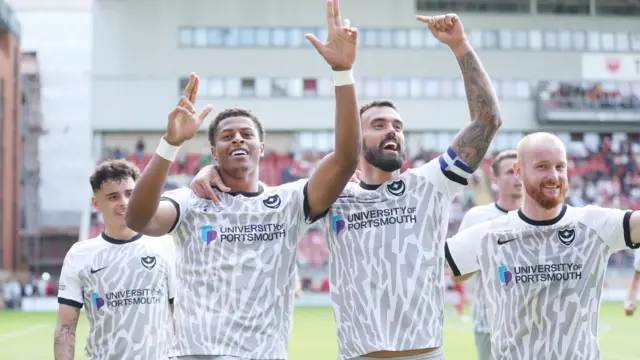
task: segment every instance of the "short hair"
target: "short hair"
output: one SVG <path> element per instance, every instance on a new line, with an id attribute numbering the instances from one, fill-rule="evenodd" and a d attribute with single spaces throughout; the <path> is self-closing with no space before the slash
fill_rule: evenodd
<path id="1" fill-rule="evenodd" d="M 112 181 L 122 181 L 130 178 L 137 182 L 140 176 L 140 171 L 136 165 L 124 159 L 119 159 L 117 160 L 108 160 L 98 165 L 90 177 L 89 180 L 93 191 L 96 192 L 100 189 L 105 182 Z"/>
<path id="2" fill-rule="evenodd" d="M 359 112 L 361 117 L 365 111 L 371 108 L 376 107 L 388 107 L 398 111 L 397 107 L 393 101 L 389 100 L 375 100 L 365 104 L 361 107 Z"/>
<path id="3" fill-rule="evenodd" d="M 215 137 L 217 133 L 219 125 L 222 121 L 228 118 L 233 117 L 245 117 L 251 119 L 256 127 L 258 131 L 258 135 L 260 142 L 264 141 L 265 134 L 261 123 L 257 116 L 250 111 L 245 109 L 239 108 L 229 108 L 231 109 L 226 109 L 217 114 L 217 115 L 211 122 L 208 131 L 208 138 L 211 146 L 215 146 Z"/>
<path id="4" fill-rule="evenodd" d="M 500 165 L 503 160 L 510 159 L 517 159 L 517 151 L 515 150 L 507 150 L 500 152 L 494 159 L 492 163 L 492 168 L 493 176 L 498 176 L 500 172 Z"/>

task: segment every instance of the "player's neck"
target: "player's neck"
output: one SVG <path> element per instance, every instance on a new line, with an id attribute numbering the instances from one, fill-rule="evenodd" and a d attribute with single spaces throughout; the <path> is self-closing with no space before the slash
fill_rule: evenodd
<path id="1" fill-rule="evenodd" d="M 127 241 L 139 234 L 131 229 L 130 229 L 124 225 L 111 225 L 105 223 L 105 227 L 104 234 L 110 238 L 116 240 Z"/>
<path id="2" fill-rule="evenodd" d="M 555 207 L 551 209 L 546 209 L 541 206 L 532 198 L 528 196 L 525 196 L 521 210 L 524 215 L 528 218 L 535 221 L 542 221 L 554 219 L 559 216 L 562 211 L 563 207 L 563 203 L 561 203 Z"/>
<path id="3" fill-rule="evenodd" d="M 224 172 L 225 171 L 220 171 L 220 176 L 222 181 L 226 186 L 230 188 L 231 192 L 238 193 L 255 193 L 259 191 L 259 185 L 258 170 L 256 169 L 255 171 L 249 172 L 242 176 L 233 176 Z"/>
<path id="4" fill-rule="evenodd" d="M 516 210 L 520 208 L 522 203 L 522 199 L 521 197 L 503 196 L 500 195 L 495 203 L 499 206 L 498 207 L 507 211 L 509 211 Z"/>
<path id="5" fill-rule="evenodd" d="M 398 178 L 400 174 L 399 170 L 392 172 L 387 172 L 373 166 L 367 163 L 364 163 L 361 168 L 361 181 L 368 185 L 379 185 L 393 179 Z"/>

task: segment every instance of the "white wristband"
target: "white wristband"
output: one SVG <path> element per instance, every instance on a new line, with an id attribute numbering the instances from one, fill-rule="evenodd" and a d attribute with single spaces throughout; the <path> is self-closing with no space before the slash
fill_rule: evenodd
<path id="1" fill-rule="evenodd" d="M 348 70 L 342 71 L 333 71 L 333 75 L 334 85 L 336 86 L 340 86 L 351 85 L 355 83 L 355 79 L 354 78 L 352 69 Z"/>
<path id="2" fill-rule="evenodd" d="M 180 149 L 180 146 L 175 146 L 170 144 L 162 137 L 158 146 L 156 150 L 156 154 L 165 159 L 171 162 L 174 161 Z"/>

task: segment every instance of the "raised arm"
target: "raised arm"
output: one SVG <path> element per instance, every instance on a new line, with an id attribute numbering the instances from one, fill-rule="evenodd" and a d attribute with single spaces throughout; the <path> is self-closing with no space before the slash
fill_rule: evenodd
<path id="1" fill-rule="evenodd" d="M 58 317 L 54 335 L 54 360 L 73 360 L 75 355 L 76 335 L 76 330 L 80 312 L 80 308 L 62 304 L 59 304 Z"/>
<path id="2" fill-rule="evenodd" d="M 313 218 L 323 213 L 333 204 L 353 175 L 357 167 L 362 146 L 361 126 L 353 77 L 351 70 L 356 56 L 357 30 L 349 26 L 348 20 L 343 23 L 340 14 L 338 0 L 328 0 L 327 5 L 328 36 L 325 44 L 310 34 L 305 35 L 331 67 L 334 73 L 336 105 L 335 132 L 335 151 L 327 156 L 321 161 L 308 182 L 306 192 L 307 216 Z"/>
<path id="3" fill-rule="evenodd" d="M 189 82 L 184 90 L 184 94 L 173 111 L 169 115 L 167 133 L 161 140 L 161 144 L 149 163 L 145 168 L 135 187 L 130 199 L 125 217 L 127 226 L 133 230 L 151 236 L 159 236 L 167 234 L 176 223 L 178 216 L 178 207 L 167 201 L 160 201 L 162 191 L 169 169 L 179 150 L 180 145 L 185 141 L 193 137 L 208 114 L 212 111 L 213 107 L 206 106 L 198 116 L 196 113 L 194 105 L 198 89 L 199 79 L 196 75 L 192 73 Z"/>
<path id="4" fill-rule="evenodd" d="M 472 122 L 460 131 L 452 142 L 451 147 L 459 159 L 469 166 L 472 170 L 476 170 L 481 163 L 493 138 L 502 124 L 502 120 L 498 100 L 490 79 L 483 67 L 477 55 L 467 40 L 460 20 L 456 14 L 449 14 L 433 17 L 417 16 L 418 20 L 427 23 L 432 34 L 440 41 L 449 46 L 456 57 L 460 67 L 465 87 L 466 95 Z"/>

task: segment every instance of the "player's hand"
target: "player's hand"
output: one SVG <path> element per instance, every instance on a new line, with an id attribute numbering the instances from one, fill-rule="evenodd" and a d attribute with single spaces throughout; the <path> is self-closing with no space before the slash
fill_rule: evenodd
<path id="1" fill-rule="evenodd" d="M 431 17 L 427 16 L 417 15 L 416 19 L 421 22 L 426 23 L 433 36 L 446 45 L 453 48 L 466 42 L 466 36 L 464 32 L 463 26 L 459 18 L 456 14 L 448 14 L 446 15 L 440 15 Z"/>
<path id="2" fill-rule="evenodd" d="M 180 100 L 175 108 L 169 115 L 167 131 L 164 137 L 165 141 L 170 144 L 175 146 L 179 146 L 185 141 L 191 139 L 199 129 L 204 120 L 213 109 L 212 105 L 205 106 L 200 113 L 196 115 L 195 105 L 199 83 L 199 78 L 195 73 L 191 73 L 189 81 Z"/>
<path id="3" fill-rule="evenodd" d="M 361 178 L 361 172 L 360 170 L 356 170 L 353 176 L 351 177 L 350 182 L 357 183 L 359 183 Z"/>
<path id="4" fill-rule="evenodd" d="M 295 291 L 295 295 L 296 299 L 297 299 L 301 298 L 304 292 L 303 291 L 300 284 L 299 283 L 296 287 Z"/>
<path id="5" fill-rule="evenodd" d="M 199 171 L 190 184 L 190 189 L 200 198 L 205 198 L 211 200 L 214 204 L 219 205 L 221 200 L 213 189 L 215 187 L 224 192 L 229 192 L 231 189 L 224 184 L 219 174 L 217 166 L 209 165 Z"/>
<path id="6" fill-rule="evenodd" d="M 350 27 L 349 19 L 345 19 L 344 24 L 342 21 L 339 8 L 339 0 L 327 0 L 327 8 L 328 36 L 324 44 L 312 34 L 305 34 L 305 38 L 311 43 L 331 67 L 335 71 L 342 71 L 351 69 L 356 57 L 356 52 L 358 32 L 356 28 Z"/>
<path id="7" fill-rule="evenodd" d="M 633 301 L 626 300 L 624 304 L 625 314 L 628 316 L 633 316 L 634 312 L 635 312 L 636 308 L 635 302 Z"/>

